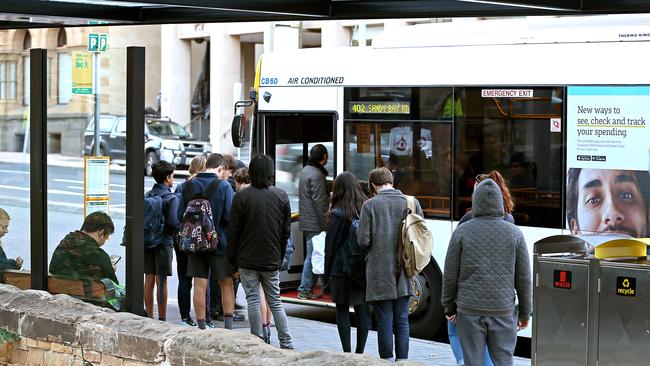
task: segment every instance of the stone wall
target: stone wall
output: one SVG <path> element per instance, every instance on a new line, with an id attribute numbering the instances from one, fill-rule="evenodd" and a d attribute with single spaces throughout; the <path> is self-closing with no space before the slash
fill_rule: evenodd
<path id="1" fill-rule="evenodd" d="M 32 290 L 22 291 L 10 285 L 0 285 L 0 327 L 19 336 L 20 340 L 0 343 L 0 363 L 27 365 L 69 366 L 76 365 L 126 366 L 167 365 L 201 366 L 206 365 L 252 366 L 257 365 L 273 366 L 278 365 L 385 365 L 389 363 L 367 355 L 354 355 L 324 351 L 297 352 L 278 349 L 249 334 L 221 329 L 203 330 L 175 325 L 125 313 L 116 313 L 110 310 L 94 306 L 65 295 L 51 295 L 45 292 Z M 401 365 L 416 364 L 401 361 Z"/>

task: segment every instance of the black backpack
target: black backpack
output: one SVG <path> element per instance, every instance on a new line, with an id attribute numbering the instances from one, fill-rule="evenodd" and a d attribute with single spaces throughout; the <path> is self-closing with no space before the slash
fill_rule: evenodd
<path id="1" fill-rule="evenodd" d="M 166 193 L 161 196 L 155 194 L 150 191 L 145 194 L 144 201 L 144 245 L 145 249 L 151 249 L 156 247 L 161 244 L 164 236 L 165 221 L 164 216 L 164 206 L 165 202 L 164 197 L 174 194 L 170 192 Z"/>
<path id="2" fill-rule="evenodd" d="M 366 252 L 359 247 L 357 239 L 357 233 L 359 225 L 359 220 L 356 218 L 352 220 L 351 219 L 346 240 L 341 246 L 337 255 L 342 266 L 342 271 L 346 276 L 347 278 L 361 286 L 365 287 L 365 262 Z M 332 211 L 332 213 L 344 219 L 343 211 L 338 208 Z"/>

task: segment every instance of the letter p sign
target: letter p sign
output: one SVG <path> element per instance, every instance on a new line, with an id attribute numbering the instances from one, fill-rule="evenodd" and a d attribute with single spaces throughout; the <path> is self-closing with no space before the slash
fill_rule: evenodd
<path id="1" fill-rule="evenodd" d="M 93 52 L 95 52 L 99 50 L 99 34 L 95 33 L 90 33 L 88 36 L 88 51 Z"/>

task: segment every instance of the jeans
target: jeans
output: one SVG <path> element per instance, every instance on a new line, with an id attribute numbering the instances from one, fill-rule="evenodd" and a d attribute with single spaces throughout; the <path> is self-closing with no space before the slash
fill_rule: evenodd
<path id="1" fill-rule="evenodd" d="M 408 312 L 409 296 L 405 296 L 394 300 L 385 300 L 373 302 L 374 314 L 377 325 L 379 354 L 382 359 L 392 359 L 393 355 L 393 335 L 394 337 L 396 361 L 408 359 L 409 343 L 409 331 Z"/>
<path id="2" fill-rule="evenodd" d="M 517 339 L 517 320 L 515 315 L 495 317 L 467 315 L 462 313 L 458 313 L 456 324 L 459 338 L 461 342 L 462 351 L 464 356 L 465 365 L 470 366 L 481 366 L 484 359 L 486 344 L 489 351 L 491 360 L 497 365 L 502 366 L 512 366 L 514 362 L 513 357 Z"/>
<path id="3" fill-rule="evenodd" d="M 462 350 L 459 338 L 457 334 L 457 329 L 455 324 L 448 320 L 447 322 L 449 339 L 451 347 L 457 363 L 460 366 L 464 365 L 464 359 Z M 485 352 L 483 362 L 483 366 L 493 366 L 489 353 L 486 345 Z"/>
<path id="4" fill-rule="evenodd" d="M 289 331 L 287 318 L 280 299 L 279 275 L 279 271 L 257 271 L 240 268 L 240 278 L 242 286 L 245 292 L 248 306 L 248 312 L 251 334 L 257 335 L 258 337 L 263 338 L 263 334 L 260 305 L 260 293 L 259 289 L 261 284 L 266 300 L 270 307 L 278 334 L 278 338 L 281 348 L 292 348 L 292 343 Z"/>
<path id="5" fill-rule="evenodd" d="M 313 245 L 312 238 L 321 232 L 315 232 L 305 231 L 304 235 L 306 242 L 306 254 L 303 266 L 301 281 L 300 285 L 298 289 L 299 292 L 308 292 L 312 290 L 312 288 L 317 280 L 317 276 L 313 274 L 312 269 L 312 264 L 311 259 L 313 251 Z"/>
<path id="6" fill-rule="evenodd" d="M 188 258 L 187 254 L 179 251 L 175 247 L 177 261 L 178 285 L 177 293 L 179 310 L 182 319 L 186 319 L 190 317 L 191 299 L 192 277 L 187 277 L 187 264 Z"/>

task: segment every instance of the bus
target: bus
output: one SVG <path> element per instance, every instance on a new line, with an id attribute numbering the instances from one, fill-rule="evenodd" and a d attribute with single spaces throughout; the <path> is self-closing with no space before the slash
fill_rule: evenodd
<path id="1" fill-rule="evenodd" d="M 498 169 L 508 180 L 516 206 L 513 215 L 524 235 L 532 258 L 533 243 L 550 235 L 607 231 L 625 232 L 633 236 L 650 236 L 648 225 L 650 135 L 645 123 L 650 119 L 650 75 L 645 68 L 650 55 L 650 20 L 641 16 L 597 16 L 589 17 L 506 19 L 419 25 L 393 29 L 378 36 L 369 47 L 309 49 L 263 54 L 258 64 L 251 122 L 240 136 L 254 153 L 266 153 L 276 161 L 276 185 L 289 193 L 293 211 L 298 212 L 297 187 L 299 174 L 313 144 L 323 143 L 329 151 L 328 182 L 345 170 L 353 173 L 365 187 L 369 170 L 383 165 L 393 171 L 395 188 L 418 198 L 435 241 L 430 265 L 413 280 L 416 292 L 409 305 L 411 336 L 430 339 L 446 324 L 440 303 L 442 275 L 447 245 L 460 217 L 471 207 L 471 197 L 476 175 Z M 637 231 L 626 231 L 624 226 L 578 224 L 572 204 L 573 189 L 566 190 L 570 170 L 608 172 L 624 171 L 633 176 L 646 208 L 639 208 L 646 219 Z M 303 237 L 294 222 L 292 233 L 296 249 L 288 272 L 281 274 L 284 301 L 327 306 L 327 296 L 320 300 L 300 300 L 295 296 L 304 257 Z M 599 198 L 590 198 L 591 208 L 607 200 L 602 191 Z M 629 191 L 617 190 L 619 201 L 631 198 Z M 531 337 L 530 327 L 519 336 Z"/>

